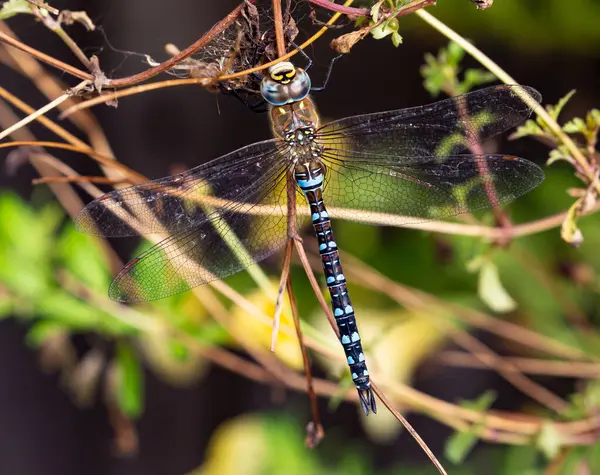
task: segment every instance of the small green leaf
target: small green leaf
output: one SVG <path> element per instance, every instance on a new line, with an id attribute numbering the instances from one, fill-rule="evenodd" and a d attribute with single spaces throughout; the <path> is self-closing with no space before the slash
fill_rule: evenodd
<path id="1" fill-rule="evenodd" d="M 600 110 L 598 109 L 593 109 L 588 112 L 588 123 L 590 124 L 590 128 L 596 127 L 600 127 Z"/>
<path id="2" fill-rule="evenodd" d="M 108 261 L 105 253 L 98 241 L 94 238 L 83 234 L 79 232 L 69 223 L 64 230 L 57 243 L 57 255 L 66 268 L 83 283 L 93 289 L 100 291 L 104 293 L 110 283 L 111 279 Z"/>
<path id="3" fill-rule="evenodd" d="M 50 319 L 65 325 L 73 330 L 95 330 L 104 316 L 103 312 L 83 301 L 76 298 L 69 294 L 59 291 L 52 291 L 39 298 L 36 303 L 38 316 Z"/>
<path id="4" fill-rule="evenodd" d="M 587 127 L 585 122 L 580 118 L 577 117 L 563 125 L 562 130 L 568 133 L 578 133 L 585 134 Z"/>
<path id="5" fill-rule="evenodd" d="M 476 443 L 479 437 L 478 432 L 481 427 L 482 423 L 480 422 L 473 426 L 470 430 L 454 433 L 448 440 L 445 446 L 445 455 L 451 462 L 456 464 L 461 463 L 470 452 Z M 487 391 L 475 400 L 471 401 L 461 401 L 460 405 L 465 408 L 483 413 L 488 410 L 496 399 L 496 394 L 492 391 Z M 482 419 L 486 415 L 482 414 Z"/>
<path id="6" fill-rule="evenodd" d="M 479 272 L 478 293 L 480 298 L 489 308 L 498 313 L 504 313 L 512 311 L 517 308 L 517 304 L 508 293 L 501 282 L 496 264 L 487 259 L 482 265 Z"/>
<path id="7" fill-rule="evenodd" d="M 570 207 L 565 218 L 562 223 L 561 228 L 561 236 L 563 240 L 575 247 L 581 245 L 584 239 L 581 231 L 577 225 L 577 219 L 579 215 L 579 211 L 583 202 L 581 197 L 574 203 Z"/>
<path id="8" fill-rule="evenodd" d="M 453 41 L 450 41 L 445 52 L 443 49 L 440 51 L 441 57 L 446 57 L 448 64 L 454 66 L 458 66 L 464 57 L 465 53 L 464 49 L 457 43 Z"/>
<path id="9" fill-rule="evenodd" d="M 136 419 L 142 414 L 143 408 L 143 371 L 137 356 L 129 345 L 121 342 L 117 347 L 115 366 L 116 374 L 116 401 L 121 411 L 129 417 Z"/>
<path id="10" fill-rule="evenodd" d="M 572 90 L 559 100 L 556 105 L 548 105 L 547 110 L 550 116 L 556 121 L 562 110 L 567 103 L 572 97 L 575 94 L 576 90 Z"/>
<path id="11" fill-rule="evenodd" d="M 33 347 L 39 347 L 50 338 L 59 335 L 68 333 L 68 328 L 61 324 L 61 323 L 45 320 L 34 323 L 30 328 L 26 337 L 26 343 Z"/>
<path id="12" fill-rule="evenodd" d="M 543 425 L 538 435 L 536 442 L 537 447 L 544 453 L 549 460 L 552 460 L 559 452 L 563 444 L 560 432 L 550 423 Z"/>
<path id="13" fill-rule="evenodd" d="M 6 20 L 18 14 L 32 14 L 31 4 L 24 0 L 9 0 L 3 3 L 0 9 L 0 20 Z"/>
<path id="14" fill-rule="evenodd" d="M 515 132 L 511 135 L 511 139 L 515 139 L 530 136 L 544 136 L 546 135 L 540 125 L 536 121 L 532 120 L 527 120 L 523 125 L 519 126 Z"/>
<path id="15" fill-rule="evenodd" d="M 371 15 L 372 18 L 374 22 L 377 22 L 379 18 L 380 9 L 385 0 L 380 0 L 372 6 L 370 11 Z"/>
<path id="16" fill-rule="evenodd" d="M 451 436 L 450 436 L 445 445 L 444 451 L 446 458 L 456 465 L 462 462 L 470 452 L 477 442 L 479 437 L 476 433 L 469 431 L 463 432 L 456 432 Z"/>
<path id="17" fill-rule="evenodd" d="M 558 161 L 566 161 L 572 164 L 573 160 L 568 150 L 565 146 L 561 145 L 561 146 L 551 150 L 549 154 L 549 158 L 546 163 L 549 166 Z"/>

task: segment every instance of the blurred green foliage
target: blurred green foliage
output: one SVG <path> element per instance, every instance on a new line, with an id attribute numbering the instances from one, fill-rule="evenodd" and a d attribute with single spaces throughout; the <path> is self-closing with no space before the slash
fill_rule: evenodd
<path id="1" fill-rule="evenodd" d="M 600 29 L 597 22 L 600 17 L 600 1 L 596 0 L 496 0 L 491 8 L 484 10 L 478 10 L 466 0 L 455 1 L 439 0 L 436 7 L 427 10 L 457 31 L 466 31 L 483 44 L 488 42 L 523 51 L 524 44 L 528 55 L 543 53 L 552 54 L 559 50 L 574 54 L 595 55 L 600 44 Z M 409 15 L 405 21 L 412 27 L 422 27 L 422 21 Z"/>

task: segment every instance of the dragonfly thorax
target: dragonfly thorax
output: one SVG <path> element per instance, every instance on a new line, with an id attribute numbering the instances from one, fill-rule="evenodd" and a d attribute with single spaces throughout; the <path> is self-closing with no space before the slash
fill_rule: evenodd
<path id="1" fill-rule="evenodd" d="M 261 94 L 268 103 L 274 106 L 279 106 L 303 100 L 309 94 L 311 87 L 310 77 L 303 69 L 294 67 L 292 63 L 285 61 L 277 64 L 269 68 L 267 77 L 266 75 L 261 84 Z"/>

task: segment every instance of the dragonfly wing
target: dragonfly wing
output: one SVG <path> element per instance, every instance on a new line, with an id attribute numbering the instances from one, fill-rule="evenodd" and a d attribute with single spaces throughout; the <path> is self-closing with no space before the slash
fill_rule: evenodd
<path id="1" fill-rule="evenodd" d="M 76 218 L 75 227 L 82 232 L 109 237 L 121 237 L 145 234 L 175 233 L 204 223 L 207 219 L 206 207 L 217 208 L 226 207 L 229 200 L 235 201 L 242 196 L 252 194 L 252 189 L 261 190 L 265 184 L 276 181 L 288 161 L 286 144 L 279 140 L 268 140 L 247 146 L 204 164 L 179 174 L 151 181 L 135 186 L 113 191 L 89 203 Z"/>
<path id="2" fill-rule="evenodd" d="M 138 302 L 158 299 L 182 292 L 199 285 L 234 274 L 272 254 L 288 240 L 287 221 L 287 197 L 285 187 L 286 174 L 284 169 L 277 177 L 251 193 L 241 202 L 216 211 L 209 215 L 198 224 L 179 231 L 147 250 L 127 264 L 111 284 L 109 295 L 112 299 L 124 302 Z M 297 216 L 299 227 L 308 218 L 307 214 Z"/>
<path id="3" fill-rule="evenodd" d="M 501 133 L 525 121 L 534 110 L 520 98 L 526 93 L 539 103 L 541 96 L 534 88 L 513 85 L 488 87 L 428 105 L 405 109 L 355 116 L 335 121 L 322 126 L 318 131 L 317 138 L 324 151 L 347 150 L 359 154 L 363 152 L 386 157 L 394 157 L 399 163 L 411 156 L 426 157 L 441 157 L 466 153 L 483 153 L 473 149 L 476 145 Z M 343 156 L 343 160 L 353 160 L 353 153 Z"/>
<path id="4" fill-rule="evenodd" d="M 529 161 L 514 156 L 489 154 L 473 155 L 446 156 L 442 161 L 429 157 L 413 157 L 401 165 L 393 157 L 384 161 L 379 155 L 360 161 L 344 161 L 342 166 L 334 157 L 323 156 L 328 172 L 324 195 L 332 216 L 367 221 L 371 219 L 378 223 L 398 225 L 446 218 L 510 202 L 538 185 L 545 177 L 540 167 Z M 361 215 L 360 210 L 371 214 Z M 344 209 L 331 209 L 331 207 L 348 208 Z"/>

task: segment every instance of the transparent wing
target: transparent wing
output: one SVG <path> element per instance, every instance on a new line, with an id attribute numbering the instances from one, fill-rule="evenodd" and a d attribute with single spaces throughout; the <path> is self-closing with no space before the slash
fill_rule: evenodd
<path id="1" fill-rule="evenodd" d="M 544 178 L 543 170 L 534 163 L 514 156 L 483 154 L 448 156 L 441 162 L 430 157 L 413 157 L 402 165 L 395 161 L 385 161 L 375 157 L 370 161 L 340 163 L 324 157 L 328 170 L 324 198 L 332 217 L 343 217 L 347 219 L 369 220 L 369 216 L 363 216 L 356 210 L 379 214 L 371 216 L 377 223 L 404 224 L 419 222 L 432 219 L 442 219 L 510 202 L 538 185 Z M 349 208 L 337 211 L 331 207 Z"/>
<path id="2" fill-rule="evenodd" d="M 534 89 L 526 86 L 494 86 L 451 98 L 428 105 L 399 110 L 355 116 L 335 121 L 322 126 L 317 133 L 318 141 L 326 153 L 330 151 L 337 152 L 344 151 L 343 155 L 338 152 L 338 158 L 344 161 L 370 159 L 375 156 L 405 164 L 408 157 L 442 157 L 464 153 L 481 153 L 471 149 L 478 144 L 507 130 L 525 121 L 532 114 L 532 108 L 523 101 L 519 94 L 527 93 L 539 102 L 542 96 Z"/>
<path id="3" fill-rule="evenodd" d="M 179 231 L 141 254 L 126 265 L 111 284 L 109 295 L 112 299 L 124 302 L 135 302 L 159 299 L 181 292 L 202 284 L 234 274 L 254 263 L 260 261 L 278 250 L 287 241 L 287 196 L 285 188 L 286 172 L 284 167 L 276 178 L 263 182 L 262 186 L 254 188 L 242 201 L 210 214 L 198 224 Z M 297 216 L 297 226 L 302 226 L 308 218 L 308 212 Z M 304 209 L 308 209 L 307 203 L 297 203 Z M 297 199 L 305 199 L 297 195 Z"/>
<path id="4" fill-rule="evenodd" d="M 142 234 L 173 233 L 199 225 L 207 219 L 206 208 L 224 208 L 228 201 L 239 201 L 260 191 L 266 186 L 275 182 L 288 162 L 286 144 L 278 140 L 268 140 L 247 146 L 204 164 L 179 174 L 151 181 L 135 186 L 113 191 L 89 203 L 76 218 L 75 227 L 82 232 L 109 237 L 122 237 Z M 131 220 L 131 216 L 135 217 L 135 226 Z"/>
<path id="5" fill-rule="evenodd" d="M 525 193 L 540 183 L 544 177 L 542 170 L 531 162 L 513 156 L 483 154 L 478 144 L 523 122 L 533 111 L 518 95 L 524 91 L 539 101 L 542 97 L 534 89 L 522 86 L 497 86 L 476 91 L 429 105 L 407 109 L 352 117 L 335 121 L 320 128 L 317 137 L 328 172 L 324 196 L 328 205 L 378 213 L 390 213 L 404 215 L 405 219 L 377 216 L 377 221 L 398 224 L 444 218 L 508 202 Z M 343 213 L 350 219 L 361 219 L 357 213 Z"/>

